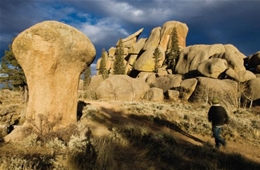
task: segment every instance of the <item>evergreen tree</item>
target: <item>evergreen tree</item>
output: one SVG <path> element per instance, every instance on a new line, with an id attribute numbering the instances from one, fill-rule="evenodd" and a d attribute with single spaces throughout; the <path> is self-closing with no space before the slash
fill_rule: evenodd
<path id="1" fill-rule="evenodd" d="M 125 74 L 125 70 L 124 55 L 124 48 L 123 44 L 122 39 L 120 39 L 116 50 L 116 53 L 114 65 L 114 74 L 116 75 Z"/>
<path id="2" fill-rule="evenodd" d="M 154 52 L 153 55 L 155 56 L 153 57 L 155 62 L 154 69 L 154 70 L 157 74 L 159 66 L 160 55 L 161 53 L 158 47 L 157 47 Z"/>
<path id="3" fill-rule="evenodd" d="M 89 65 L 87 69 L 86 67 L 86 70 L 84 72 L 83 83 L 84 89 L 90 84 L 91 78 L 91 68 Z"/>
<path id="4" fill-rule="evenodd" d="M 176 28 L 173 28 L 171 35 L 171 42 L 172 42 L 170 51 L 167 56 L 167 65 L 169 69 L 170 67 L 173 71 L 175 68 L 175 66 L 177 62 L 180 50 L 179 45 L 177 32 Z"/>
<path id="5" fill-rule="evenodd" d="M 11 45 L 9 45 L 9 50 L 5 50 L 5 54 L 4 55 L 2 58 L 1 68 L 0 69 L 0 74 L 3 76 L 0 76 L 0 84 L 4 84 L 5 86 L 5 88 L 16 90 L 20 88 L 25 88 L 23 87 L 27 86 L 26 79 L 25 75 L 21 67 L 14 56 Z"/>
<path id="6" fill-rule="evenodd" d="M 102 53 L 100 63 L 99 71 L 99 75 L 102 75 L 103 79 L 106 79 L 108 76 L 108 71 L 106 67 L 107 60 L 106 56 L 106 52 L 105 49 L 102 49 Z"/>

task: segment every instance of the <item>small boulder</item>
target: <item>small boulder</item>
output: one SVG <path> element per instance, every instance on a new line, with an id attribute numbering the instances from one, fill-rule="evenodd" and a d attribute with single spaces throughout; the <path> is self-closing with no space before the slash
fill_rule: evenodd
<path id="1" fill-rule="evenodd" d="M 149 89 L 146 93 L 144 97 L 144 99 L 151 101 L 155 101 L 160 102 L 158 101 L 163 101 L 164 97 L 163 90 L 159 88 L 153 87 Z"/>
<path id="2" fill-rule="evenodd" d="M 180 89 L 180 98 L 184 100 L 188 100 L 194 91 L 196 87 L 197 83 L 198 82 L 196 78 L 190 78 L 192 79 L 187 79 L 182 81 L 180 87 L 181 91 Z"/>
<path id="3" fill-rule="evenodd" d="M 214 78 L 218 79 L 220 75 L 228 68 L 227 61 L 223 59 L 215 58 L 211 58 L 209 59 L 204 61 L 198 65 L 198 71 L 203 75 L 207 77 Z"/>

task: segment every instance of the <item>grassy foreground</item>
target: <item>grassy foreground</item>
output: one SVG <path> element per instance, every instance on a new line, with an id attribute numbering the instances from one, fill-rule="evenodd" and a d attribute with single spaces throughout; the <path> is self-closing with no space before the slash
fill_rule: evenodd
<path id="1" fill-rule="evenodd" d="M 246 170 L 244 169 L 256 170 L 260 170 L 260 162 L 248 158 L 241 154 L 234 151 L 227 153 L 224 149 L 216 150 L 213 146 L 212 142 L 203 140 L 195 136 L 198 135 L 210 138 L 211 134 L 210 124 L 207 121 L 206 114 L 209 106 L 197 105 L 186 103 L 158 103 L 139 101 L 141 102 L 121 102 L 117 101 L 103 102 L 97 102 L 85 101 L 87 105 L 83 112 L 81 119 L 77 124 L 56 133 L 50 134 L 42 134 L 28 130 L 31 135 L 27 136 L 23 141 L 18 141 L 14 143 L 4 143 L 1 139 L 0 148 L 0 169 L 7 170 L 33 169 L 42 170 L 54 169 L 59 170 L 126 170 L 130 169 L 145 170 L 209 170 Z M 260 126 L 259 113 L 251 111 L 244 110 L 234 113 L 230 111 L 230 125 L 224 129 L 223 135 L 228 142 L 237 143 L 245 140 L 249 145 L 259 146 L 260 142 L 259 135 Z M 181 139 L 176 134 L 183 135 L 185 139 L 196 141 L 192 143 Z"/>

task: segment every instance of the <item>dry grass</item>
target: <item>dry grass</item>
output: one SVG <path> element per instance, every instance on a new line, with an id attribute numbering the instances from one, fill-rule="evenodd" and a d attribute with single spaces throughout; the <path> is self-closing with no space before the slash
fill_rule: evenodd
<path id="1" fill-rule="evenodd" d="M 225 170 L 234 169 L 259 169 L 260 164 L 248 159 L 246 156 L 239 153 L 215 150 L 210 142 L 211 130 L 211 126 L 207 119 L 207 112 L 210 106 L 206 105 L 183 103 L 178 103 L 135 101 L 112 101 L 106 102 L 92 101 L 84 108 L 82 117 L 77 126 L 72 126 L 55 133 L 39 133 L 39 131 L 32 131 L 30 135 L 22 141 L 15 143 L 8 143 L 0 142 L 0 169 L 45 169 L 74 170 L 87 169 L 99 170 L 136 169 L 140 170 L 199 169 L 221 169 Z M 252 113 L 253 110 L 241 110 L 238 112 L 229 111 L 230 121 L 229 126 L 224 128 L 223 135 L 230 143 L 237 143 L 246 141 L 248 145 L 252 145 L 256 146 L 260 144 L 259 134 L 260 124 L 259 114 Z M 101 130 L 106 130 L 106 133 L 100 133 Z M 84 128 L 89 130 L 83 133 Z M 202 139 L 196 136 L 202 136 Z"/>

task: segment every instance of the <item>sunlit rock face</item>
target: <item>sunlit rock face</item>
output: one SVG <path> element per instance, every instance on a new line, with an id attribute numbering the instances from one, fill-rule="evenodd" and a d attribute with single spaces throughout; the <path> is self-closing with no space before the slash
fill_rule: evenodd
<path id="1" fill-rule="evenodd" d="M 34 124 L 39 127 L 49 122 L 58 127 L 63 127 L 76 122 L 77 96 L 80 73 L 89 65 L 93 62 L 96 52 L 95 48 L 89 38 L 76 29 L 66 24 L 54 21 L 46 21 L 37 24 L 20 33 L 15 39 L 12 45 L 13 52 L 17 60 L 24 70 L 27 80 L 29 91 L 29 99 L 26 111 L 26 124 Z"/>

